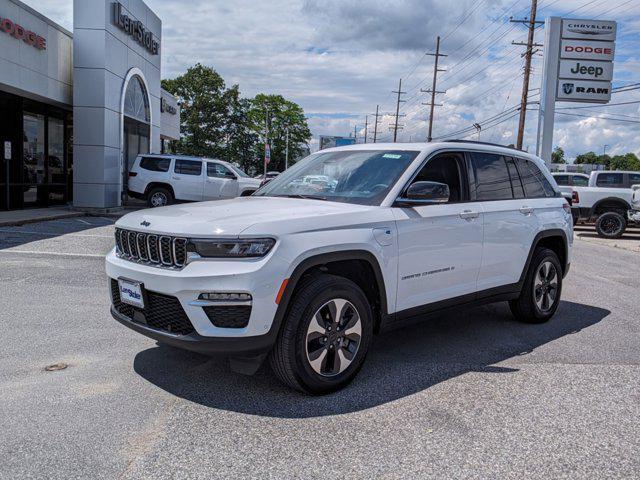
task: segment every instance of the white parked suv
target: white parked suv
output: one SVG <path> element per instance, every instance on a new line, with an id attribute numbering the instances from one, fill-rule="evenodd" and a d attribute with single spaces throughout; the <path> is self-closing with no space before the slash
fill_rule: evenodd
<path id="1" fill-rule="evenodd" d="M 163 343 L 203 353 L 229 356 L 233 370 L 252 374 L 267 356 L 276 375 L 289 386 L 315 395 L 339 389 L 352 380 L 362 366 L 374 334 L 416 317 L 453 306 L 508 301 L 515 318 L 535 324 L 551 319 L 559 305 L 563 279 L 570 267 L 573 233 L 569 207 L 541 159 L 518 150 L 487 144 L 460 141 L 419 144 L 362 144 L 323 150 L 295 164 L 250 197 L 161 208 L 130 213 L 116 222 L 116 246 L 105 259 L 112 297 L 111 313 L 121 324 Z M 312 175 L 324 175 L 328 180 L 318 183 L 302 181 Z"/>
<path id="2" fill-rule="evenodd" d="M 215 159 L 170 155 L 158 155 L 148 154 L 137 157 L 128 175 L 128 192 L 132 197 L 145 200 L 149 207 L 157 207 L 169 205 L 177 201 L 199 201 L 250 195 L 260 187 L 260 180 L 254 179 L 233 164 Z"/>

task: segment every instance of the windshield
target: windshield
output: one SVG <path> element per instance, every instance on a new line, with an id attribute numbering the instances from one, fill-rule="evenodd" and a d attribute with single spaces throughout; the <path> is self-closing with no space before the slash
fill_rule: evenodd
<path id="1" fill-rule="evenodd" d="M 418 151 L 392 151 L 388 150 L 372 151 L 361 151 L 349 150 L 314 154 L 297 163 L 292 167 L 281 174 L 257 192 L 253 196 L 276 196 L 308 198 L 369 205 L 378 205 L 386 196 L 391 188 L 406 169 L 418 155 Z"/>
<path id="2" fill-rule="evenodd" d="M 241 177 L 249 177 L 249 175 L 247 174 L 241 169 L 235 165 L 233 164 L 228 164 L 231 169 Z"/>

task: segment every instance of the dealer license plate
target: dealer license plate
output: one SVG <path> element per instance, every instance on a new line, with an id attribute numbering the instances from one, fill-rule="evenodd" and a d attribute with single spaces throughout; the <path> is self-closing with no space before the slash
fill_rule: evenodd
<path id="1" fill-rule="evenodd" d="M 128 280 L 122 278 L 118 280 L 120 296 L 121 301 L 139 308 L 144 308 L 143 288 L 141 283 Z"/>

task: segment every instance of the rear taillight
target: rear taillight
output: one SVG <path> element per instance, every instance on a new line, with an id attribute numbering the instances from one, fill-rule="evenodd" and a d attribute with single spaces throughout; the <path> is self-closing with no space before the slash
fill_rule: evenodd
<path id="1" fill-rule="evenodd" d="M 577 191 L 572 191 L 572 203 L 574 204 L 579 203 L 579 195 Z"/>

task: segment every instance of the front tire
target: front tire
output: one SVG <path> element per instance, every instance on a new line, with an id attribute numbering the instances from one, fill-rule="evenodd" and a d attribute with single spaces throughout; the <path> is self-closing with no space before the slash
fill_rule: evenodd
<path id="1" fill-rule="evenodd" d="M 518 298 L 509 302 L 510 309 L 517 320 L 527 323 L 543 323 L 549 320 L 555 313 L 558 307 L 561 297 L 563 274 L 560 262 L 555 252 L 546 248 L 536 248 L 530 266 L 527 272 L 522 290 Z"/>
<path id="2" fill-rule="evenodd" d="M 627 225 L 627 220 L 621 213 L 610 211 L 602 214 L 597 218 L 595 226 L 597 232 L 600 237 L 612 239 L 620 238 L 625 232 Z"/>
<path id="3" fill-rule="evenodd" d="M 309 394 L 326 394 L 343 388 L 356 376 L 364 361 L 370 344 L 373 332 L 373 318 L 369 303 L 364 293 L 354 282 L 342 277 L 326 274 L 319 274 L 304 279 L 291 301 L 290 307 L 275 345 L 270 355 L 270 363 L 273 371 L 282 382 L 291 387 Z"/>

